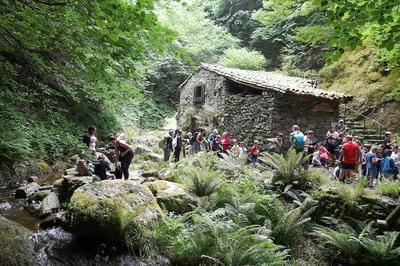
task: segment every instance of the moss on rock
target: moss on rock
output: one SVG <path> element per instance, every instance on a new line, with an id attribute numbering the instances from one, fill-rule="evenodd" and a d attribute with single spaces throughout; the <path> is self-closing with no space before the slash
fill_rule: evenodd
<path id="1" fill-rule="evenodd" d="M 8 220 L 0 215 L 0 265 L 35 265 L 36 261 L 35 254 L 32 242 L 29 241 L 30 231 L 13 222 Z"/>
<path id="2" fill-rule="evenodd" d="M 133 232 L 143 232 L 138 228 L 147 228 L 149 231 L 162 215 L 161 210 L 151 192 L 147 187 L 131 181 L 115 180 L 106 180 L 104 181 L 88 184 L 81 187 L 76 190 L 70 200 L 69 209 L 71 215 L 70 228 L 74 233 L 84 237 L 97 238 L 109 242 L 132 248 L 136 246 L 131 240 L 139 237 Z"/>

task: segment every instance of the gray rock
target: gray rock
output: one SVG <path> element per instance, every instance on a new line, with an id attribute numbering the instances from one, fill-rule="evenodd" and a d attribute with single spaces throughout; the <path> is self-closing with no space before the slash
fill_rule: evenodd
<path id="1" fill-rule="evenodd" d="M 41 201 L 51 193 L 51 190 L 41 190 L 39 191 L 34 193 L 30 198 L 32 200 L 37 201 Z"/>
<path id="2" fill-rule="evenodd" d="M 29 183 L 33 182 L 37 182 L 38 181 L 38 177 L 36 176 L 31 176 L 27 178 L 27 180 Z"/>
<path id="3" fill-rule="evenodd" d="M 60 208 L 60 203 L 58 197 L 56 193 L 53 192 L 51 193 L 43 199 L 41 206 L 40 213 L 43 215 L 48 214 Z"/>
<path id="4" fill-rule="evenodd" d="M 4 211 L 10 209 L 12 207 L 10 203 L 8 202 L 1 202 L 0 205 L 0 211 Z"/>
<path id="5" fill-rule="evenodd" d="M 53 182 L 54 187 L 54 191 L 58 193 L 59 199 L 62 202 L 68 202 L 74 191 L 78 188 L 82 186 L 90 183 L 94 181 L 92 176 L 82 176 L 66 175 L 61 179 L 57 180 L 54 184 Z"/>
<path id="6" fill-rule="evenodd" d="M 145 157 L 149 160 L 155 162 L 163 162 L 164 158 L 163 155 L 156 153 L 152 153 L 154 152 L 147 154 Z"/>
<path id="7" fill-rule="evenodd" d="M 31 232 L 16 223 L 11 221 L 7 219 L 0 215 L 0 265 L 37 265 L 33 244 L 29 239 Z"/>
<path id="8" fill-rule="evenodd" d="M 71 198 L 69 206 L 69 211 L 71 219 L 69 223 L 71 231 L 83 237 L 96 238 L 100 238 L 107 242 L 128 245 L 129 239 L 137 237 L 134 235 L 139 226 L 142 230 L 150 230 L 161 217 L 162 212 L 149 188 L 133 181 L 113 180 L 105 180 L 100 182 L 96 182 L 82 186 L 76 190 Z"/>
<path id="9" fill-rule="evenodd" d="M 40 186 L 35 182 L 31 182 L 33 183 L 29 183 L 18 188 L 15 193 L 15 198 L 25 198 L 29 197 L 39 190 Z"/>
<path id="10" fill-rule="evenodd" d="M 144 145 L 138 144 L 139 145 L 134 145 L 133 152 L 134 150 L 134 154 L 142 154 L 142 155 L 147 153 L 151 153 L 152 151 L 153 150 L 149 147 Z"/>
<path id="11" fill-rule="evenodd" d="M 166 209 L 166 210 L 181 214 L 191 211 L 197 206 L 199 202 L 199 197 L 192 195 L 186 191 L 182 185 L 173 182 L 169 182 L 164 180 L 156 180 L 158 181 L 144 183 L 152 192 L 160 206 Z"/>

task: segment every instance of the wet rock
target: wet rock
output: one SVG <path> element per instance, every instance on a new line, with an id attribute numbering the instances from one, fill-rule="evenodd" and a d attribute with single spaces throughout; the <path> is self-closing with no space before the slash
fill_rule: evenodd
<path id="1" fill-rule="evenodd" d="M 127 246 L 129 239 L 136 238 L 137 229 L 150 230 L 162 214 L 161 210 L 148 187 L 137 183 L 133 181 L 113 180 L 104 180 L 104 181 L 87 184 L 75 190 L 69 204 L 70 222 L 70 230 L 80 236 L 101 239 L 108 242 Z"/>
<path id="2" fill-rule="evenodd" d="M 46 190 L 51 190 L 53 187 L 53 185 L 42 185 L 39 189 L 39 191 Z"/>
<path id="3" fill-rule="evenodd" d="M 0 211 L 4 211 L 10 209 L 12 207 L 10 203 L 8 202 L 1 202 L 0 205 Z"/>
<path id="4" fill-rule="evenodd" d="M 181 214 L 191 211 L 197 206 L 199 202 L 199 198 L 192 195 L 188 192 L 179 184 L 162 180 L 158 180 L 153 182 L 148 182 L 144 184 L 151 190 L 153 194 L 156 198 L 159 205 L 169 211 Z"/>
<path id="5" fill-rule="evenodd" d="M 39 190 L 40 186 L 35 182 L 31 182 L 33 183 L 29 183 L 18 188 L 15 193 L 15 198 L 25 198 L 29 197 Z"/>
<path id="6" fill-rule="evenodd" d="M 35 254 L 33 244 L 29 238 L 31 234 L 30 231 L 15 223 L 7 219 L 0 215 L 0 265 L 36 265 L 37 262 L 35 258 Z"/>
<path id="7" fill-rule="evenodd" d="M 159 175 L 160 174 L 156 171 L 145 171 L 147 172 L 143 172 L 142 175 L 142 176 L 146 178 L 153 177 L 158 177 Z"/>
<path id="8" fill-rule="evenodd" d="M 53 192 L 51 193 L 43 199 L 41 206 L 40 212 L 43 216 L 44 215 L 48 214 L 60 208 L 60 205 L 58 197 L 56 193 Z"/>
<path id="9" fill-rule="evenodd" d="M 31 176 L 27 178 L 27 180 L 29 183 L 36 182 L 38 181 L 38 177 L 36 176 Z"/>
<path id="10" fill-rule="evenodd" d="M 41 201 L 51 193 L 51 190 L 41 190 L 33 194 L 30 198 L 32 200 L 37 201 Z"/>
<path id="11" fill-rule="evenodd" d="M 92 176 L 82 176 L 66 175 L 61 179 L 57 180 L 54 184 L 53 182 L 54 190 L 57 194 L 58 192 L 59 200 L 62 202 L 68 202 L 74 191 L 78 188 L 82 186 L 90 183 L 94 181 Z"/>
<path id="12" fill-rule="evenodd" d="M 77 171 L 76 167 L 72 167 L 72 168 L 67 169 L 64 171 L 64 175 L 67 176 L 76 176 L 78 175 L 78 171 Z"/>
<path id="13" fill-rule="evenodd" d="M 156 162 L 163 162 L 164 159 L 163 155 L 156 153 L 153 152 L 148 154 L 144 157 L 151 161 Z"/>
<path id="14" fill-rule="evenodd" d="M 66 212 L 64 211 L 60 211 L 56 213 L 52 213 L 44 218 L 45 219 L 41 220 L 39 225 L 41 229 L 47 229 L 59 226 L 62 226 L 66 221 Z"/>
<path id="15" fill-rule="evenodd" d="M 33 202 L 28 203 L 30 204 L 24 205 L 25 211 L 26 209 L 29 213 L 37 215 L 40 215 L 41 206 L 41 202 L 35 201 L 31 201 Z"/>
<path id="16" fill-rule="evenodd" d="M 144 154 L 151 153 L 152 151 L 153 150 L 149 147 L 144 145 L 138 144 L 139 145 L 135 145 L 133 149 L 134 153 L 135 154 L 139 154 L 143 155 Z"/>

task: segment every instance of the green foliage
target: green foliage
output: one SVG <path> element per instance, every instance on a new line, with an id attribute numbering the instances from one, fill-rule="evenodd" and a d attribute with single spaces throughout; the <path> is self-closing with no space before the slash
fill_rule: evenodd
<path id="1" fill-rule="evenodd" d="M 237 49 L 233 48 L 228 48 L 225 52 L 224 56 L 219 63 L 227 67 L 237 68 L 241 69 L 250 70 L 261 70 L 265 67 L 266 63 L 266 59 L 264 57 L 260 52 L 256 51 L 249 51 L 244 48 Z"/>
<path id="2" fill-rule="evenodd" d="M 398 181 L 391 181 L 382 183 L 381 182 L 378 186 L 378 190 L 383 194 L 381 195 L 389 196 L 395 198 L 399 197 L 400 195 L 400 182 Z"/>
<path id="3" fill-rule="evenodd" d="M 217 191 L 221 187 L 223 180 L 218 172 L 210 170 L 203 168 L 192 168 L 187 170 L 188 177 L 186 181 L 185 181 L 188 188 L 198 196 L 201 197 L 205 196 L 209 196 Z"/>
<path id="4" fill-rule="evenodd" d="M 274 153 L 271 154 L 267 153 L 262 153 L 261 158 L 264 162 L 275 170 L 273 182 L 280 181 L 287 183 L 291 183 L 298 179 L 299 173 L 303 164 L 308 161 L 309 157 L 304 155 L 303 153 L 297 153 L 294 148 L 290 148 L 286 154 L 286 155 Z"/>
<path id="5" fill-rule="evenodd" d="M 390 265 L 400 258 L 400 248 L 395 245 L 398 236 L 398 232 L 386 232 L 382 235 L 376 235 L 376 230 L 373 229 L 373 222 L 367 224 L 358 222 L 356 220 L 356 229 L 353 228 L 347 224 L 330 219 L 332 221 L 336 224 L 333 229 L 325 226 L 315 226 L 314 232 L 321 240 L 328 254 L 332 254 L 339 253 L 339 256 L 334 256 L 338 261 L 354 263 L 355 262 L 362 262 L 369 265 Z"/>
<path id="6" fill-rule="evenodd" d="M 240 227 L 230 221 L 213 220 L 208 214 L 200 210 L 189 216 L 187 221 L 181 218 L 164 218 L 164 221 L 155 230 L 157 240 L 159 244 L 160 250 L 165 252 L 175 265 L 221 264 L 226 265 L 283 265 L 287 256 L 287 251 L 283 250 L 278 246 L 272 243 L 268 236 L 268 231 L 261 227 L 257 226 L 252 226 Z"/>

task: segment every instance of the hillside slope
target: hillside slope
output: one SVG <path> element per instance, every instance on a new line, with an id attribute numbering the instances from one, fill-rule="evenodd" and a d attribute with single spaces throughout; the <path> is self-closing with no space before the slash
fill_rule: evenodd
<path id="1" fill-rule="evenodd" d="M 352 101 L 347 105 L 351 108 L 371 118 L 376 120 L 384 125 L 384 129 L 393 131 L 400 132 L 400 97 L 397 92 L 400 86 L 397 80 L 400 79 L 400 68 L 396 68 L 389 71 L 383 67 L 378 57 L 375 49 L 370 47 L 361 47 L 353 51 L 348 51 L 342 56 L 340 60 L 325 67 L 320 71 L 321 81 L 321 86 L 326 89 L 346 93 L 354 96 Z M 353 113 L 353 118 L 360 119 L 360 117 Z"/>

